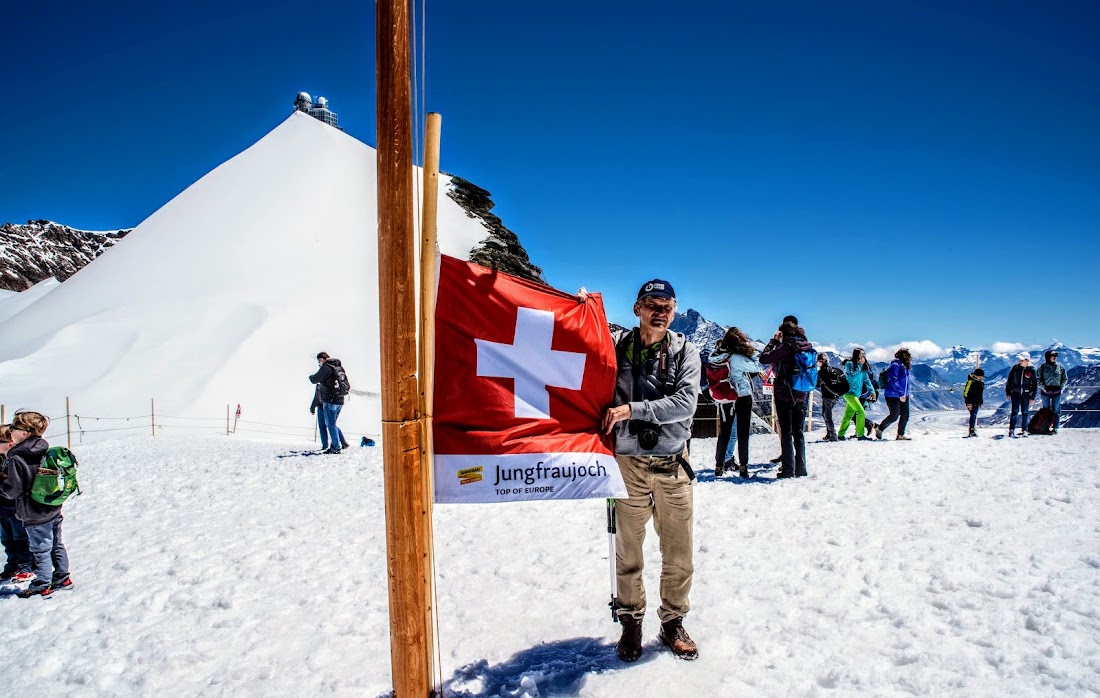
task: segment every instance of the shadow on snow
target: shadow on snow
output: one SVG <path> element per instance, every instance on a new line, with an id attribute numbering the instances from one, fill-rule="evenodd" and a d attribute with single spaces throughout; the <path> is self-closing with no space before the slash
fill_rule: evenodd
<path id="1" fill-rule="evenodd" d="M 444 681 L 441 694 L 445 698 L 473 698 L 535 696 L 541 698 L 576 695 L 583 687 L 588 675 L 602 673 L 610 670 L 623 669 L 655 659 L 662 649 L 658 640 L 646 644 L 644 653 L 638 662 L 627 664 L 619 659 L 615 650 L 615 643 L 603 638 L 599 639 L 582 637 L 541 644 L 519 652 L 508 659 L 493 665 L 483 659 L 456 669 L 453 675 Z M 382 695 L 392 696 L 392 692 Z"/>

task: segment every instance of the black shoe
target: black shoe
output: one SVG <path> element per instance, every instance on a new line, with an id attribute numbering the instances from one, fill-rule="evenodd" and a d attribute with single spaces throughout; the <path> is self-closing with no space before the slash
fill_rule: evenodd
<path id="1" fill-rule="evenodd" d="M 749 478 L 749 474 L 748 469 L 746 464 L 741 464 L 739 467 L 739 476 L 746 479 Z"/>
<path id="2" fill-rule="evenodd" d="M 694 660 L 699 656 L 696 644 L 691 639 L 682 625 L 682 619 L 677 618 L 662 624 L 659 638 L 678 658 L 686 660 Z"/>
<path id="3" fill-rule="evenodd" d="M 715 478 L 721 478 L 724 474 L 724 466 L 720 464 L 716 464 L 714 470 L 714 474 Z"/>
<path id="4" fill-rule="evenodd" d="M 615 648 L 619 657 L 623 662 L 633 662 L 638 660 L 642 653 L 642 622 L 630 615 L 620 615 L 619 619 L 622 629 L 622 634 Z"/>
<path id="5" fill-rule="evenodd" d="M 777 464 L 782 462 L 782 455 L 781 455 L 769 460 L 771 461 L 768 461 L 773 464 Z"/>
<path id="6" fill-rule="evenodd" d="M 28 588 L 17 593 L 17 596 L 21 598 L 30 598 L 34 596 L 39 595 L 45 598 L 49 596 L 53 593 L 54 589 L 51 585 L 37 585 L 32 583 Z"/>
<path id="7" fill-rule="evenodd" d="M 341 449 L 346 449 L 350 447 L 350 444 L 346 442 L 343 442 L 341 445 Z"/>
<path id="8" fill-rule="evenodd" d="M 823 442 L 836 442 L 838 441 L 838 437 L 834 435 L 835 436 L 827 436 L 822 439 Z"/>
<path id="9" fill-rule="evenodd" d="M 796 471 L 795 473 L 795 477 L 805 477 L 809 474 L 805 471 Z"/>
<path id="10" fill-rule="evenodd" d="M 331 447 L 321 452 L 324 454 L 340 454 L 341 450 L 338 448 L 331 448 Z"/>
<path id="11" fill-rule="evenodd" d="M 777 479 L 782 479 L 793 478 L 795 474 L 791 473 L 785 473 L 781 472 L 777 474 Z"/>
<path id="12" fill-rule="evenodd" d="M 848 437 L 844 436 L 838 436 L 837 439 L 837 441 L 842 442 L 848 440 Z"/>

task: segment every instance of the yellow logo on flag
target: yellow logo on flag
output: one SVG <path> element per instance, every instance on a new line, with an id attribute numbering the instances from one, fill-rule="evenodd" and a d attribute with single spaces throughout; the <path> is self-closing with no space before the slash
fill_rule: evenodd
<path id="1" fill-rule="evenodd" d="M 483 466 L 478 466 L 476 467 L 463 469 L 458 471 L 456 474 L 459 480 L 459 485 L 464 485 L 482 481 L 483 477 Z"/>

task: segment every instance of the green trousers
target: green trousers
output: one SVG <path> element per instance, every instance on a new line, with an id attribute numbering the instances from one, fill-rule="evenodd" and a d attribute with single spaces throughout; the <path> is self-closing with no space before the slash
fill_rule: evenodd
<path id="1" fill-rule="evenodd" d="M 846 406 L 839 430 L 839 436 L 846 436 L 847 429 L 852 420 L 853 415 L 855 416 L 856 432 L 856 437 L 861 437 L 865 436 L 865 411 L 857 396 L 845 393 L 844 398 Z"/>

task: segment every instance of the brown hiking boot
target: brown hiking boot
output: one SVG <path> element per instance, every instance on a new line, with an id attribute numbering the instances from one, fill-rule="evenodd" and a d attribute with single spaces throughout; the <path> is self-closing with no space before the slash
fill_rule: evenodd
<path id="1" fill-rule="evenodd" d="M 618 620 L 622 626 L 622 634 L 616 648 L 617 653 L 620 659 L 625 662 L 633 662 L 638 660 L 642 653 L 642 621 L 628 615 L 621 615 Z"/>
<path id="2" fill-rule="evenodd" d="M 678 657 L 685 660 L 695 660 L 698 656 L 697 646 L 691 639 L 683 627 L 681 617 L 662 623 L 659 639 Z"/>

